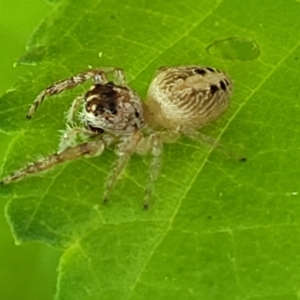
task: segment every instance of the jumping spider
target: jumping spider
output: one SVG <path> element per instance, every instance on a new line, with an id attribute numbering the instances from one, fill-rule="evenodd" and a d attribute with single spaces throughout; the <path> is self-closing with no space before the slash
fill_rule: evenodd
<path id="1" fill-rule="evenodd" d="M 230 78 L 222 72 L 214 68 L 201 66 L 181 66 L 177 67 L 162 67 L 156 73 L 149 87 L 146 102 L 142 102 L 140 98 L 126 83 L 123 70 L 118 68 L 92 69 L 52 84 L 39 94 L 30 108 L 26 118 L 31 118 L 39 106 L 47 96 L 58 94 L 92 79 L 94 83 L 85 94 L 74 99 L 66 115 L 67 127 L 62 136 L 58 151 L 52 155 L 32 163 L 25 167 L 2 179 L 1 183 L 6 184 L 23 178 L 30 174 L 40 172 L 53 167 L 58 164 L 84 156 L 92 157 L 101 155 L 106 148 L 114 143 L 117 158 L 106 183 L 103 199 L 107 201 L 114 187 L 119 176 L 133 153 L 144 154 L 150 153 L 152 157 L 149 172 L 149 177 L 144 196 L 144 208 L 148 207 L 154 183 L 158 176 L 161 164 L 161 158 L 163 142 L 175 142 L 182 134 L 197 140 L 204 138 L 197 130 L 206 125 L 221 115 L 228 106 L 233 87 Z M 76 113 L 80 104 L 82 108 L 78 116 L 81 126 L 76 126 Z M 112 72 L 114 81 L 108 81 L 107 74 Z"/>

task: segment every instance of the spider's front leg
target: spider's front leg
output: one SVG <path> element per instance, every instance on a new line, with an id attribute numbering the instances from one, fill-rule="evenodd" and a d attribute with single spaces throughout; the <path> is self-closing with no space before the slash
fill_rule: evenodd
<path id="1" fill-rule="evenodd" d="M 26 116 L 27 118 L 31 118 L 37 109 L 39 105 L 43 102 L 46 97 L 58 94 L 64 91 L 75 87 L 78 85 L 82 84 L 88 80 L 93 79 L 95 84 L 99 84 L 99 83 L 103 84 L 107 83 L 106 73 L 113 73 L 115 78 L 116 82 L 122 85 L 125 84 L 125 78 L 123 70 L 113 67 L 106 67 L 108 68 L 96 69 L 91 69 L 68 78 L 58 81 L 53 84 L 49 86 L 38 95 L 31 106 Z"/>
<path id="2" fill-rule="evenodd" d="M 99 141 L 88 142 L 80 144 L 74 147 L 70 147 L 60 152 L 55 153 L 47 157 L 32 163 L 26 167 L 25 167 L 2 179 L 0 183 L 4 185 L 8 184 L 14 181 L 20 180 L 28 175 L 38 173 L 49 169 L 59 164 L 69 161 L 74 160 L 81 157 L 86 156 L 92 157 L 101 155 L 105 147 L 105 143 L 101 140 L 97 140 Z"/>
<path id="3" fill-rule="evenodd" d="M 144 196 L 144 208 L 147 209 L 149 207 L 152 194 L 155 182 L 157 179 L 161 169 L 161 163 L 162 147 L 162 142 L 159 135 L 157 135 L 153 137 L 151 149 L 152 160 L 150 164 L 149 172 L 149 176 L 147 185 Z"/>
<path id="4" fill-rule="evenodd" d="M 103 197 L 103 202 L 107 202 L 112 191 L 120 175 L 126 166 L 131 156 L 136 150 L 139 143 L 142 137 L 140 133 L 135 131 L 132 135 L 126 136 L 121 137 L 121 140 L 116 151 L 118 157 L 117 160 L 112 169 L 107 180 L 105 189 Z"/>
<path id="5" fill-rule="evenodd" d="M 92 137 L 99 136 L 99 132 L 92 131 L 87 129 L 84 127 L 72 127 L 67 125 L 67 126 L 66 130 L 61 130 L 62 135 L 60 140 L 58 153 L 59 153 L 70 147 L 73 147 L 79 144 L 78 139 L 82 141 L 86 141 L 87 139 Z"/>
<path id="6" fill-rule="evenodd" d="M 152 158 L 150 165 L 149 170 L 148 180 L 146 188 L 144 192 L 144 201 L 143 205 L 145 209 L 149 208 L 150 203 L 155 182 L 157 179 L 160 172 L 161 166 L 161 159 L 163 146 L 162 143 L 163 142 L 162 135 L 163 133 L 159 132 L 157 133 L 153 133 L 148 136 L 143 138 L 140 142 L 136 151 L 138 153 L 142 155 L 149 153 L 151 154 Z"/>
<path id="7" fill-rule="evenodd" d="M 67 124 L 70 124 L 71 126 L 75 126 L 76 122 L 75 119 L 75 115 L 77 111 L 79 106 L 84 102 L 84 96 L 82 95 L 77 97 L 73 100 L 73 101 L 70 108 L 69 109 L 65 114 Z"/>

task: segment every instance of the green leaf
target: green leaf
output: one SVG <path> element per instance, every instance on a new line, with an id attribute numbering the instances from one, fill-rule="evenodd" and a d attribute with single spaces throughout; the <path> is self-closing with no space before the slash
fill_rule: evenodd
<path id="1" fill-rule="evenodd" d="M 8 199 L 6 213 L 17 243 L 36 239 L 64 250 L 59 266 L 57 299 L 207 299 L 290 300 L 299 298 L 300 264 L 299 216 L 300 212 L 299 184 L 300 172 L 299 148 L 300 142 L 299 96 L 300 44 L 300 1 L 249 1 L 242 4 L 237 0 L 169 1 L 73 1 L 58 1 L 56 8 L 35 33 L 20 63 L 34 65 L 23 67 L 27 73 L 0 101 L 0 121 L 4 175 L 56 150 L 59 138 L 58 131 L 64 128 L 64 113 L 75 96 L 84 91 L 83 86 L 47 100 L 30 121 L 24 119 L 28 106 L 42 89 L 57 80 L 77 73 L 89 67 L 116 66 L 125 69 L 130 86 L 144 98 L 149 82 L 158 66 L 191 64 L 210 65 L 224 70 L 234 79 L 235 91 L 230 108 L 221 119 L 204 129 L 205 133 L 218 139 L 232 152 L 247 156 L 247 163 L 241 163 L 211 148 L 204 148 L 185 138 L 164 147 L 162 171 L 155 187 L 154 204 L 149 211 L 142 210 L 142 201 L 149 163 L 149 157 L 133 156 L 127 169 L 113 193 L 107 206 L 101 203 L 104 182 L 116 156 L 110 148 L 100 157 L 75 161 L 57 167 L 50 171 L 1 188 L 1 194 Z"/>

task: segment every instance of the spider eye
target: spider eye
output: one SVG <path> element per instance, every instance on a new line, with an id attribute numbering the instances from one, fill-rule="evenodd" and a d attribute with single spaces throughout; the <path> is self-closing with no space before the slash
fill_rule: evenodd
<path id="1" fill-rule="evenodd" d="M 92 131 L 98 134 L 103 134 L 104 132 L 105 131 L 101 128 L 92 126 L 93 125 L 87 124 L 87 127 Z"/>

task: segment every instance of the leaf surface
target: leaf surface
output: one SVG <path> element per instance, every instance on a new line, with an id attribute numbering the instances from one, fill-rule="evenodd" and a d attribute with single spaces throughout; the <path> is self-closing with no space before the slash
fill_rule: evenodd
<path id="1" fill-rule="evenodd" d="M 107 206 L 101 203 L 104 183 L 115 158 L 113 149 L 109 149 L 100 157 L 75 161 L 57 167 L 50 171 L 1 188 L 0 193 L 8 199 L 6 214 L 17 242 L 38 240 L 64 250 L 59 266 L 57 299 L 216 299 L 287 300 L 298 299 L 300 286 L 299 191 L 300 166 L 299 153 L 300 126 L 299 111 L 300 3 L 296 1 L 250 1 L 242 5 L 239 0 L 169 1 L 77 1 L 59 1 L 52 12 L 31 38 L 27 51 L 20 61 L 27 74 L 16 83 L 15 89 L 2 96 L 0 103 L 0 123 L 3 161 L 2 166 L 3 174 L 7 174 L 29 162 L 52 153 L 56 150 L 59 138 L 58 130 L 64 129 L 64 114 L 74 97 L 87 88 L 82 86 L 46 101 L 30 121 L 24 119 L 28 106 L 39 92 L 51 83 L 82 71 L 89 67 L 116 66 L 125 69 L 130 86 L 144 98 L 150 81 L 156 69 L 163 65 L 210 65 L 226 71 L 234 79 L 235 91 L 230 108 L 221 119 L 204 129 L 204 133 L 219 139 L 229 150 L 247 156 L 247 163 L 242 163 L 213 148 L 204 148 L 184 138 L 174 144 L 168 144 L 164 147 L 162 171 L 155 187 L 154 204 L 148 212 L 142 209 L 143 193 L 147 178 L 149 157 L 134 156 L 116 187 Z"/>

